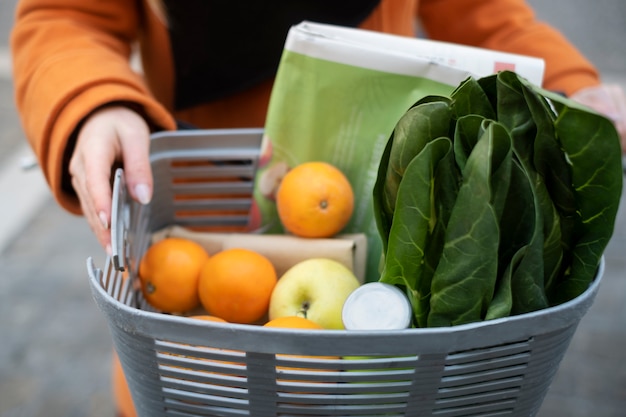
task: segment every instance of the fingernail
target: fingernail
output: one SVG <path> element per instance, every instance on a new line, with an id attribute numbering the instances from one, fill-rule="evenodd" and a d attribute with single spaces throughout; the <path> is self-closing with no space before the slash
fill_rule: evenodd
<path id="1" fill-rule="evenodd" d="M 109 244 L 107 244 L 105 249 L 107 254 L 107 255 L 111 256 L 112 254 L 112 246 Z"/>
<path id="2" fill-rule="evenodd" d="M 135 187 L 134 191 L 137 198 L 140 203 L 145 205 L 149 203 L 151 199 L 150 191 L 149 187 L 145 184 L 139 184 Z"/>
<path id="3" fill-rule="evenodd" d="M 102 212 L 99 212 L 98 216 L 102 226 L 106 231 L 109 227 L 108 221 L 105 213 L 101 211 Z"/>

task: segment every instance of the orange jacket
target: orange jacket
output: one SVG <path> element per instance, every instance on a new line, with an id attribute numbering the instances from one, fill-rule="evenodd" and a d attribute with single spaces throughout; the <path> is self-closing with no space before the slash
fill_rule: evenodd
<path id="1" fill-rule="evenodd" d="M 26 135 L 35 152 L 55 197 L 62 206 L 75 213 L 80 213 L 80 207 L 68 181 L 67 166 L 72 149 L 66 145 L 82 121 L 94 109 L 111 102 L 130 103 L 142 112 L 154 129 L 175 129 L 175 119 L 186 121 L 203 128 L 226 127 L 263 127 L 271 84 L 269 80 L 232 95 L 181 110 L 175 110 L 174 65 L 170 35 L 166 27 L 145 1 L 113 0 L 94 2 L 82 0 L 21 0 L 18 5 L 15 25 L 11 35 L 16 101 Z M 433 39 L 541 57 L 546 60 L 545 87 L 569 94 L 581 88 L 598 84 L 598 74 L 592 65 L 556 31 L 534 19 L 533 11 L 521 0 L 382 0 L 359 26 L 363 28 L 410 36 L 416 33 L 416 17 L 427 35 Z M 140 45 L 144 75 L 138 75 L 127 62 L 135 44 Z"/>

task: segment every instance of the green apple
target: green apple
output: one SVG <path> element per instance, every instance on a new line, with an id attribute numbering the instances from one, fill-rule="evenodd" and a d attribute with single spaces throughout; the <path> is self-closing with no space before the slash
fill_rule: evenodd
<path id="1" fill-rule="evenodd" d="M 340 262 L 326 258 L 312 258 L 300 262 L 289 269 L 281 276 L 274 289 L 270 300 L 269 313 L 270 320 L 281 316 L 302 316 L 315 322 L 326 329 L 343 329 L 342 316 L 343 305 L 348 296 L 361 285 L 353 272 Z"/>

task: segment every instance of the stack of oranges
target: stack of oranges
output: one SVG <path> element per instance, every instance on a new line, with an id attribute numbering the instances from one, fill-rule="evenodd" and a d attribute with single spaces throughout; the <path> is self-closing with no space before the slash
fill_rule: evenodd
<path id="1" fill-rule="evenodd" d="M 241 248 L 226 249 L 211 255 L 198 243 L 187 238 L 169 237 L 152 244 L 142 258 L 139 267 L 139 277 L 142 291 L 147 302 L 160 311 L 168 313 L 189 314 L 199 307 L 204 308 L 207 317 L 216 318 L 227 322 L 247 324 L 259 323 L 266 318 L 272 292 L 279 278 L 270 260 L 258 252 Z M 354 197 L 350 183 L 341 171 L 332 165 L 324 162 L 307 162 L 293 168 L 284 176 L 277 191 L 276 202 L 280 220 L 287 231 L 297 236 L 312 238 L 319 237 L 330 237 L 341 231 L 351 218 L 354 205 Z M 298 327 L 307 326 L 300 319 L 283 323 L 284 327 Z"/>
<path id="2" fill-rule="evenodd" d="M 142 291 L 147 302 L 159 310 L 169 313 L 186 313 L 195 309 L 200 305 L 212 316 L 220 318 L 228 322 L 249 324 L 259 321 L 267 312 L 271 293 L 277 281 L 277 276 L 273 264 L 264 256 L 251 250 L 235 248 L 224 250 L 210 256 L 204 248 L 194 241 L 184 238 L 168 237 L 150 246 L 140 262 L 139 275 Z"/>

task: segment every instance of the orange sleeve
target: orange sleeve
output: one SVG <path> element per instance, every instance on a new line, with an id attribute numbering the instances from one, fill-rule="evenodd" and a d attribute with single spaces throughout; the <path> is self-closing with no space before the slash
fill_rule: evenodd
<path id="1" fill-rule="evenodd" d="M 131 69 L 128 59 L 139 27 L 139 15 L 136 1 L 112 0 L 95 2 L 80 0 L 22 0 L 18 5 L 11 40 L 16 103 L 26 135 L 38 159 L 44 174 L 57 201 L 68 210 L 79 214 L 80 209 L 76 196 L 63 191 L 62 181 L 67 168 L 64 157 L 69 138 L 86 115 L 104 104 L 119 101 L 129 102 L 141 109 L 151 125 L 167 129 L 173 129 L 175 124 L 168 112 L 151 96 L 142 78 Z"/>
<path id="2" fill-rule="evenodd" d="M 582 88 L 599 84 L 599 76 L 595 67 L 560 33 L 550 26 L 537 20 L 533 11 L 528 4 L 521 0 L 421 0 L 419 19 L 427 35 L 433 39 L 543 58 L 546 64 L 543 87 L 569 95 Z"/>

